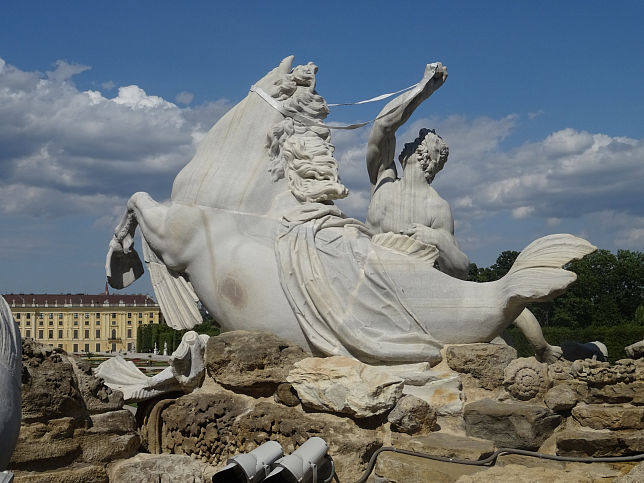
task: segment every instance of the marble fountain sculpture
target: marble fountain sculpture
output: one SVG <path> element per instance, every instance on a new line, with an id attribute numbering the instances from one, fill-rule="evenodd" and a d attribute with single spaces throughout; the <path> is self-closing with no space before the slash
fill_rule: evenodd
<path id="1" fill-rule="evenodd" d="M 4 471 L 7 467 L 18 439 L 21 422 L 21 390 L 22 356 L 21 340 L 18 327 L 4 298 L 0 296 L 0 436 L 0 482 L 12 481 L 11 473 Z"/>
<path id="2" fill-rule="evenodd" d="M 453 238 L 453 222 L 448 205 L 428 184 L 447 158 L 447 146 L 432 131 L 421 131 L 418 140 L 406 146 L 401 157 L 405 173 L 398 181 L 394 163 L 395 134 L 416 108 L 445 82 L 448 70 L 439 63 L 428 64 L 420 82 L 387 104 L 374 123 L 368 145 L 367 170 L 373 188 L 367 223 L 347 217 L 332 202 L 349 194 L 340 180 L 329 128 L 323 121 L 329 111 L 326 102 L 315 90 L 316 66 L 311 63 L 293 68 L 289 56 L 254 85 L 248 95 L 213 126 L 194 156 L 175 178 L 170 201 L 161 204 L 142 191 L 133 195 L 109 245 L 106 268 L 110 285 L 119 290 L 143 274 L 142 263 L 132 245 L 136 227 L 141 228 L 143 255 L 160 305 L 169 325 L 187 329 L 202 321 L 196 303 L 199 299 L 225 330 L 265 330 L 308 349 L 315 355 L 346 355 L 370 364 L 438 363 L 442 344 L 489 342 L 515 322 L 535 341 L 544 343 L 538 323 L 525 308 L 528 303 L 548 300 L 562 293 L 577 276 L 560 267 L 595 250 L 588 241 L 566 234 L 545 236 L 524 249 L 507 275 L 496 282 L 478 283 L 461 280 L 468 262 Z"/>
<path id="3" fill-rule="evenodd" d="M 132 361 L 127 361 L 119 355 L 105 361 L 97 367 L 95 372 L 97 376 L 102 378 L 105 384 L 112 389 L 122 391 L 125 402 L 139 402 L 171 392 L 182 391 L 188 394 L 202 383 L 205 372 L 204 353 L 209 336 L 204 334 L 200 335 L 193 331 L 188 331 L 184 335 L 180 344 L 170 357 L 169 366 L 159 373 L 151 377 L 147 376 L 140 371 Z"/>

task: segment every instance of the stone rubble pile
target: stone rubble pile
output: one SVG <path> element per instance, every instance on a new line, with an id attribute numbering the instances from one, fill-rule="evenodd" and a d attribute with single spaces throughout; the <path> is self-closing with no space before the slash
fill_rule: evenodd
<path id="1" fill-rule="evenodd" d="M 202 386 L 189 394 L 166 395 L 138 404 L 136 420 L 124 409 L 118 393 L 109 391 L 78 359 L 28 342 L 25 347 L 23 427 L 12 465 L 17 481 L 160 481 L 206 481 L 234 455 L 250 451 L 270 440 L 278 441 L 288 455 L 313 435 L 326 440 L 341 482 L 354 481 L 361 476 L 374 452 L 384 446 L 458 459 L 483 459 L 502 446 L 572 456 L 630 455 L 644 452 L 644 359 L 619 361 L 614 365 L 589 360 L 545 365 L 532 358 L 517 358 L 516 350 L 501 344 L 450 345 L 443 350 L 443 362 L 432 368 L 425 364 L 393 367 L 368 366 L 344 357 L 314 358 L 293 344 L 266 333 L 238 331 L 210 338 L 206 351 L 206 376 Z M 580 464 L 551 462 L 513 455 L 501 456 L 493 468 L 446 463 L 390 452 L 382 452 L 369 482 L 540 481 L 620 481 L 636 464 Z M 44 450 L 33 452 L 35 443 Z"/>
<path id="2" fill-rule="evenodd" d="M 22 381 L 22 423 L 17 446 L 12 456 L 9 468 L 14 474 L 16 482 L 108 482 L 106 467 L 110 461 L 132 457 L 139 449 L 140 441 L 133 414 L 123 407 L 122 395 L 112 391 L 93 375 L 88 363 L 49 346 L 40 344 L 29 338 L 22 341 L 23 370 Z"/>

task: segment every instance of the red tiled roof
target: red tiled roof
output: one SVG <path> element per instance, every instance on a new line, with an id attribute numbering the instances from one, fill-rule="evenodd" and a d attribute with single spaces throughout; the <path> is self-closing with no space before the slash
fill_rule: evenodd
<path id="1" fill-rule="evenodd" d="M 48 307 L 57 306 L 79 306 L 83 303 L 83 306 L 102 305 L 107 301 L 109 305 L 118 305 L 122 302 L 125 306 L 157 306 L 156 302 L 147 295 L 139 294 L 134 295 L 122 294 L 111 294 L 107 295 L 103 294 L 4 294 L 3 297 L 10 306 L 30 306 L 34 305 L 43 307 L 46 303 Z"/>

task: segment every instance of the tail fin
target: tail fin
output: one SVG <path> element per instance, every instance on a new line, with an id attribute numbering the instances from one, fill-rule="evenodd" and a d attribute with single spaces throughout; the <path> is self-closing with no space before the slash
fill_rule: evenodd
<path id="1" fill-rule="evenodd" d="M 549 300 L 563 293 L 570 284 L 576 280 L 576 274 L 560 268 L 567 263 L 580 258 L 595 251 L 596 247 L 585 240 L 568 234 L 554 234 L 537 239 L 522 251 L 509 271 L 502 279 L 509 300 L 508 305 Z"/>
<path id="2" fill-rule="evenodd" d="M 0 365 L 6 366 L 12 376 L 20 380 L 21 375 L 22 355 L 21 339 L 18 327 L 14 320 L 8 305 L 3 297 L 0 295 Z"/>

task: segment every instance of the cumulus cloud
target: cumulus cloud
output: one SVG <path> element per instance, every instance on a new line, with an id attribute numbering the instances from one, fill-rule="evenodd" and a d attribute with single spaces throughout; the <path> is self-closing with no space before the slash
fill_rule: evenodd
<path id="1" fill-rule="evenodd" d="M 72 213 L 100 215 L 111 210 L 113 204 L 123 205 L 124 200 L 135 191 L 144 190 L 159 198 L 167 198 L 170 193 L 172 178 L 191 158 L 197 144 L 214 122 L 229 109 L 230 103 L 224 100 L 192 108 L 182 108 L 160 97 L 147 94 L 141 87 L 135 85 L 119 87 L 117 96 L 107 97 L 98 91 L 79 91 L 70 79 L 90 67 L 58 60 L 53 71 L 44 73 L 23 71 L 0 60 L 0 213 L 41 216 L 59 216 Z"/>
<path id="2" fill-rule="evenodd" d="M 186 91 L 182 91 L 177 94 L 175 98 L 176 101 L 181 104 L 186 105 L 190 104 L 193 100 L 194 98 L 194 94 Z"/>

